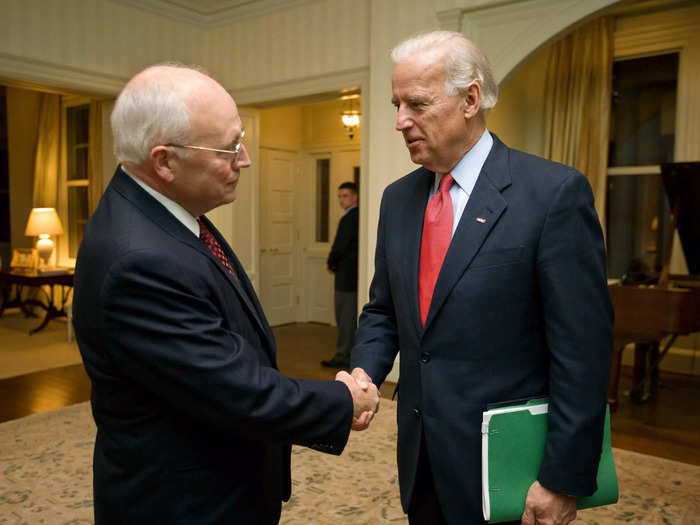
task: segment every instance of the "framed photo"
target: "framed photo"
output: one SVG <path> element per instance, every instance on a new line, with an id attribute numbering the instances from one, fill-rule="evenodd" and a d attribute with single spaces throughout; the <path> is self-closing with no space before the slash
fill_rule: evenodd
<path id="1" fill-rule="evenodd" d="M 34 248 L 21 248 L 13 250 L 13 256 L 10 265 L 13 268 L 20 268 L 31 269 L 37 267 L 37 250 Z"/>

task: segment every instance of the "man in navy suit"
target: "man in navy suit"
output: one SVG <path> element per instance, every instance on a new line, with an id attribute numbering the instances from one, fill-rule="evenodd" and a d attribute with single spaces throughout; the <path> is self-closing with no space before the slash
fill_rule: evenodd
<path id="1" fill-rule="evenodd" d="M 134 77 L 121 93 L 111 114 L 116 156 L 121 163 L 88 224 L 78 256 L 75 277 L 74 320 L 79 347 L 92 384 L 92 407 L 97 429 L 94 457 L 94 502 L 96 523 L 277 524 L 282 502 L 291 496 L 290 455 L 292 442 L 337 455 L 343 450 L 351 427 L 363 429 L 378 406 L 376 387 L 360 386 L 344 371 L 332 382 L 292 379 L 281 374 L 276 367 L 275 341 L 250 282 L 234 253 L 204 213 L 234 200 L 241 169 L 251 164 L 242 140 L 244 133 L 235 103 L 223 87 L 203 73 L 183 66 L 165 65 L 148 68 Z"/>
<path id="2" fill-rule="evenodd" d="M 335 313 L 338 333 L 337 338 L 336 352 L 332 359 L 321 361 L 322 366 L 348 368 L 350 364 L 350 358 L 357 324 L 358 247 L 359 214 L 357 204 L 358 200 L 357 185 L 353 182 L 343 182 L 338 189 L 338 201 L 344 213 L 339 222 L 335 238 L 327 260 L 328 269 L 335 274 L 334 285 L 334 299 Z"/>
<path id="3" fill-rule="evenodd" d="M 575 516 L 576 496 L 593 494 L 601 448 L 612 333 L 612 310 L 606 284 L 605 247 L 587 178 L 574 169 L 510 149 L 486 129 L 486 113 L 497 101 L 497 89 L 487 59 L 473 43 L 459 33 L 435 32 L 408 39 L 393 50 L 392 92 L 397 114 L 396 129 L 402 133 L 412 161 L 423 166 L 388 186 L 382 198 L 369 303 L 363 308 L 352 356 L 353 376 L 381 384 L 400 350 L 400 375 L 398 387 L 398 466 L 402 503 L 411 524 L 482 524 L 480 470 L 481 417 L 488 404 L 544 395 L 551 399 L 545 452 L 537 479 L 529 489 L 522 524 L 569 523 Z"/>

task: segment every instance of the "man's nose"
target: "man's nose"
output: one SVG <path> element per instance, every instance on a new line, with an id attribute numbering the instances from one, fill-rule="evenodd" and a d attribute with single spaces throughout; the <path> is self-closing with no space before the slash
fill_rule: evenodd
<path id="1" fill-rule="evenodd" d="M 398 131 L 402 131 L 410 127 L 413 123 L 412 118 L 408 115 L 406 110 L 399 108 L 397 112 L 396 124 L 395 129 Z"/>
<path id="2" fill-rule="evenodd" d="M 234 167 L 239 169 L 242 168 L 248 168 L 251 164 L 250 158 L 245 145 L 241 145 L 241 149 L 238 158 L 234 163 Z"/>

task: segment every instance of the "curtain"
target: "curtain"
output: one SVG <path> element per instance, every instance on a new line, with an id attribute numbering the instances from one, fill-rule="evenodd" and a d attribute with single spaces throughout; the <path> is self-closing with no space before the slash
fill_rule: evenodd
<path id="1" fill-rule="evenodd" d="M 614 19 L 610 17 L 602 17 L 583 26 L 552 46 L 549 57 L 545 93 L 545 157 L 558 162 L 575 167 L 587 177 L 593 189 L 596 209 L 604 228 L 605 214 L 605 204 L 612 82 Z"/>
<path id="2" fill-rule="evenodd" d="M 51 207 L 56 208 L 57 202 L 59 171 L 60 145 L 60 124 L 61 108 L 59 95 L 43 93 L 40 100 L 40 112 L 38 133 L 34 167 L 33 207 Z"/>
<path id="3" fill-rule="evenodd" d="M 97 203 L 102 192 L 102 114 L 103 102 L 99 101 L 93 101 L 90 103 L 89 118 L 89 137 L 88 160 L 88 171 L 90 179 L 89 188 L 89 209 L 91 214 L 95 210 Z"/>

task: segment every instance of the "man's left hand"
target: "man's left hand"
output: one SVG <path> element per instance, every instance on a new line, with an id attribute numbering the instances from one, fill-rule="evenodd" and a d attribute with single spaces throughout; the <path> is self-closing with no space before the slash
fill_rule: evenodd
<path id="1" fill-rule="evenodd" d="M 521 519 L 522 525 L 565 525 L 576 519 L 576 497 L 565 495 L 548 489 L 544 487 L 536 480 L 530 488 L 526 499 L 525 510 Z"/>

